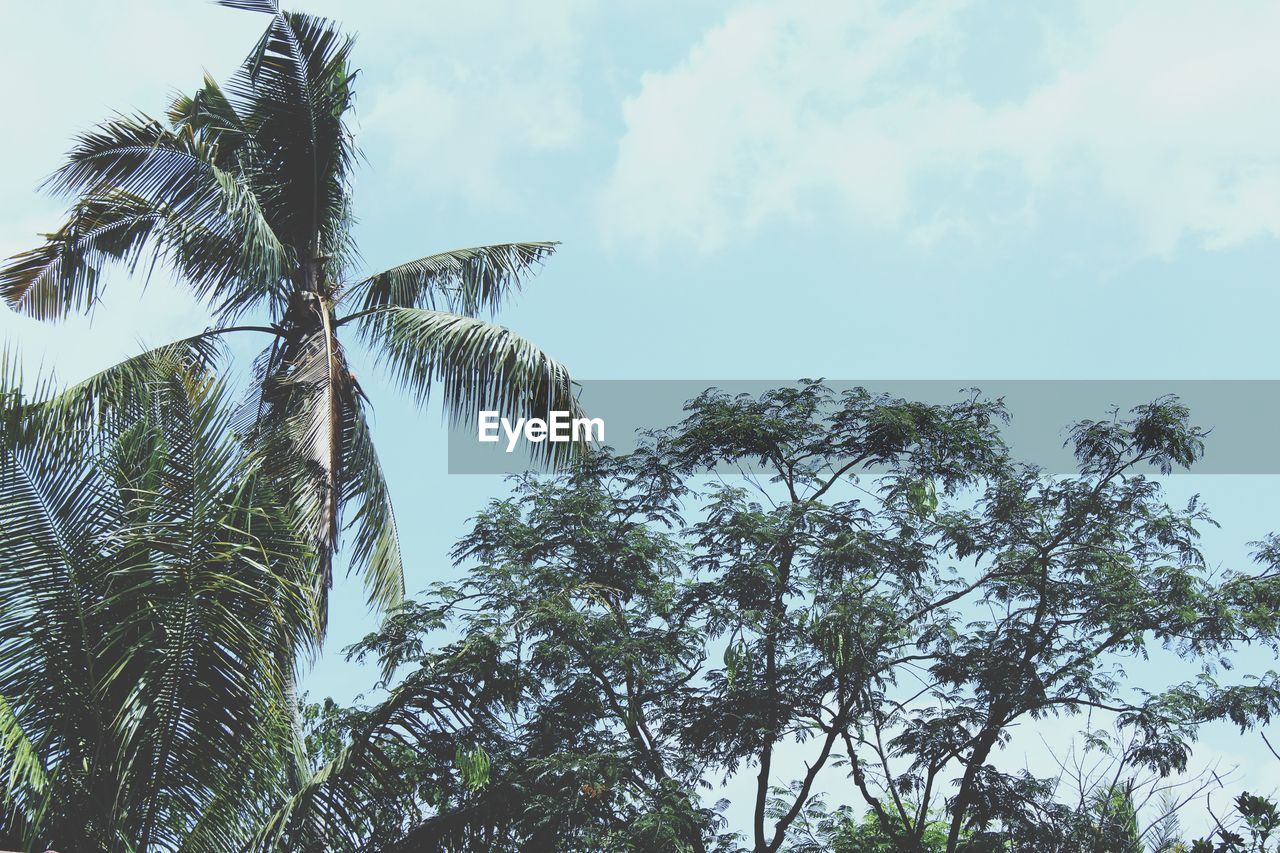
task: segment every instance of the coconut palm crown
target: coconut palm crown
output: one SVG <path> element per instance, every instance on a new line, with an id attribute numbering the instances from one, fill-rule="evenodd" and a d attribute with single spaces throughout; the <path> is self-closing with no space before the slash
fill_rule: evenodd
<path id="1" fill-rule="evenodd" d="M 157 850 L 208 853 L 242 849 L 294 787 L 290 781 L 305 770 L 296 719 L 296 670 L 299 657 L 314 651 L 318 616 L 309 534 L 277 499 L 264 459 L 232 434 L 226 386 L 191 362 L 186 348 L 150 352 L 95 385 L 93 398 L 64 394 L 51 401 L 47 382 L 23 383 L 8 353 L 0 352 L 0 849 L 115 852 Z"/>
<path id="2" fill-rule="evenodd" d="M 357 154 L 344 120 L 353 105 L 352 39 L 324 19 L 280 10 L 275 0 L 220 0 L 221 5 L 271 16 L 266 31 L 225 87 L 208 77 L 193 95 L 175 98 L 164 120 L 142 115 L 120 115 L 79 136 L 64 163 L 45 185 L 73 202 L 66 222 L 39 247 L 16 256 L 0 267 L 0 294 L 13 309 L 44 320 L 89 310 L 99 298 L 107 265 L 160 261 L 170 266 L 212 311 L 216 325 L 201 335 L 171 345 L 206 354 L 209 340 L 234 331 L 269 335 L 272 341 L 255 363 L 254 383 L 238 424 L 241 435 L 275 451 L 280 487 L 309 520 L 317 551 L 316 588 L 328 589 L 341 530 L 347 531 L 351 568 L 363 574 L 371 603 L 385 609 L 403 597 L 403 572 L 392 507 L 366 419 L 367 400 L 348 366 L 343 333 L 355 333 L 401 386 L 423 404 L 434 390 L 453 419 L 472 418 L 479 409 L 501 409 L 524 417 L 575 408 L 567 370 L 525 339 L 487 320 L 555 248 L 549 241 L 492 245 L 433 254 L 375 274 L 354 273 L 358 258 L 352 235 L 351 171 Z M 109 370 L 82 386 L 85 391 L 112 375 Z M 249 317 L 265 317 L 259 325 L 238 325 Z M 548 452 L 564 451 L 565 446 L 545 444 Z"/>

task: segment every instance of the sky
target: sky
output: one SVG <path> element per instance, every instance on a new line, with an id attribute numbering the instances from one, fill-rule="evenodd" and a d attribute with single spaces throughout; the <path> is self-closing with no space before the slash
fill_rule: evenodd
<path id="1" fill-rule="evenodd" d="M 1269 2 L 888 3 L 853 0 L 604 3 L 569 0 L 486 2 L 313 0 L 304 10 L 336 18 L 359 36 L 356 130 L 366 161 L 356 176 L 357 239 L 369 272 L 441 249 L 514 240 L 561 240 L 561 248 L 502 319 L 587 379 L 1127 379 L 1278 379 L 1273 331 L 1280 300 L 1274 281 L 1280 247 L 1280 69 L 1275 57 L 1280 5 Z M 0 254 L 23 250 L 58 225 L 63 205 L 36 190 L 77 132 L 117 111 L 160 112 L 173 91 L 195 88 L 204 70 L 224 79 L 252 45 L 264 21 L 198 0 L 0 1 L 0 76 L 9 128 L 0 139 Z M 421 414 L 357 358 L 357 370 L 375 405 L 374 428 L 400 517 L 411 592 L 458 574 L 446 555 L 468 517 L 504 488 L 496 477 L 447 475 L 440 413 Z M 92 316 L 44 326 L 0 308 L 0 336 L 28 365 L 74 381 L 137 350 L 204 329 L 209 315 L 161 271 L 146 282 L 120 271 Z M 1251 542 L 1277 528 L 1273 477 L 1181 477 L 1168 483 L 1174 498 L 1200 492 L 1223 525 L 1205 541 L 1217 565 L 1245 567 Z M 305 681 L 311 693 L 349 700 L 372 685 L 372 673 L 343 662 L 339 650 L 376 626 L 355 581 L 335 587 L 328 646 Z M 1257 738 L 1217 730 L 1205 743 L 1263 785 L 1280 771 L 1253 767 Z"/>

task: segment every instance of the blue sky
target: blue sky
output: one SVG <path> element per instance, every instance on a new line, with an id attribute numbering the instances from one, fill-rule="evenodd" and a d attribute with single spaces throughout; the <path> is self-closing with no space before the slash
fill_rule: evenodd
<path id="1" fill-rule="evenodd" d="M 357 236 L 370 271 L 443 248 L 519 239 L 559 239 L 563 248 L 502 319 L 587 378 L 1276 378 L 1277 263 L 1280 249 L 1280 65 L 1272 58 L 1280 27 L 1280 5 L 1272 3 L 888 3 L 823 0 L 610 4 L 562 0 L 491 3 L 315 0 L 305 10 L 334 17 L 359 34 L 357 132 L 368 163 L 356 177 Z M 0 134 L 0 252 L 10 255 L 57 225 L 62 205 L 34 191 L 76 132 L 118 110 L 160 111 L 172 90 L 196 86 L 203 69 L 224 78 L 249 48 L 263 21 L 195 0 L 120 0 L 111 4 L 54 0 L 41 4 L 5 3 L 4 104 L 20 130 Z M 413 591 L 454 573 L 444 554 L 469 515 L 503 486 L 493 477 L 447 477 L 439 413 L 422 417 L 363 365 L 359 376 L 375 401 L 375 429 L 398 505 Z M 28 360 L 74 380 L 135 351 L 204 328 L 208 315 L 160 272 L 147 288 L 120 272 L 94 317 L 46 327 L 0 309 L 0 334 Z M 1221 563 L 1241 565 L 1249 542 L 1276 528 L 1275 481 L 1267 477 L 1187 477 L 1170 483 L 1176 495 L 1200 490 L 1225 526 L 1208 540 Z M 368 687 L 372 675 L 343 665 L 336 651 L 375 626 L 355 584 L 336 588 L 328 650 L 307 681 L 313 691 L 347 699 Z M 1247 762 L 1259 745 L 1222 731 L 1210 748 Z"/>

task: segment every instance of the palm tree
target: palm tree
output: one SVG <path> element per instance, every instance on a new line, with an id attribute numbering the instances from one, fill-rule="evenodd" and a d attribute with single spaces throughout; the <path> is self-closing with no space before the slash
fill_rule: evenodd
<path id="1" fill-rule="evenodd" d="M 0 732 L 0 848 L 123 851 L 158 849 L 219 852 L 243 848 L 276 802 L 289 795 L 306 765 L 299 746 L 294 687 L 297 656 L 314 647 L 319 611 L 308 532 L 276 498 L 262 459 L 232 435 L 226 389 L 196 364 L 183 346 L 155 351 L 96 383 L 91 401 L 82 393 L 32 401 L 22 396 L 16 373 L 0 362 Z"/>
<path id="2" fill-rule="evenodd" d="M 45 184 L 73 201 L 67 221 L 39 247 L 10 259 L 0 270 L 0 294 L 14 309 L 46 320 L 89 309 L 101 295 L 103 267 L 115 261 L 133 269 L 146 258 L 168 263 L 212 310 L 216 326 L 179 344 L 203 355 L 208 341 L 232 332 L 256 332 L 273 339 L 255 363 L 255 382 L 237 426 L 241 434 L 274 452 L 279 485 L 308 520 L 317 549 L 316 585 L 326 590 L 331 583 L 331 559 L 346 521 L 352 570 L 362 572 L 371 603 L 387 609 L 403 596 L 403 572 L 392 506 L 365 415 L 367 401 L 348 364 L 343 336 L 352 331 L 420 404 L 435 390 L 453 419 L 471 419 L 482 408 L 529 416 L 576 409 L 566 369 L 523 338 L 487 320 L 556 246 L 547 242 L 490 245 L 430 255 L 375 274 L 355 274 L 349 175 L 357 153 L 343 120 L 353 103 L 352 41 L 324 19 L 279 10 L 276 0 L 218 0 L 224 6 L 268 14 L 271 24 L 225 88 L 207 77 L 195 95 L 174 99 L 165 121 L 142 115 L 119 116 L 80 136 L 65 163 Z M 574 450 L 569 444 L 541 444 L 552 458 Z M 255 313 L 270 320 L 237 325 Z"/>

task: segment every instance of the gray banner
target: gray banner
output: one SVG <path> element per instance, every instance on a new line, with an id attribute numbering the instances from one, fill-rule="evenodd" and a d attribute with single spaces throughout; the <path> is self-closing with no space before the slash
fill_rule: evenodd
<path id="1" fill-rule="evenodd" d="M 910 380 L 824 381 L 836 394 L 857 387 L 906 399 L 932 403 L 953 403 L 969 397 L 976 388 L 987 399 L 1003 398 L 1012 420 L 1002 430 L 1014 458 L 1041 466 L 1051 473 L 1075 472 L 1073 453 L 1064 444 L 1069 426 L 1082 419 L 1104 419 L 1118 406 L 1122 416 L 1135 406 L 1172 394 L 1190 408 L 1193 423 L 1209 431 L 1204 459 L 1190 471 L 1197 474 L 1280 474 L 1280 443 L 1276 439 L 1276 425 L 1280 420 L 1280 380 Z M 770 389 L 797 384 L 789 381 L 761 380 L 580 380 L 580 400 L 588 416 L 604 422 L 604 443 L 623 453 L 636 447 L 639 431 L 672 426 L 684 418 L 684 404 L 712 386 L 730 395 L 745 394 L 756 396 Z M 532 445 L 521 435 L 509 453 L 510 439 L 500 424 L 491 422 L 489 431 L 495 441 L 480 442 L 477 422 L 454 424 L 449 431 L 448 468 L 450 474 L 510 474 L 538 467 L 530 451 Z M 500 412 L 503 417 L 514 427 L 514 413 Z"/>

